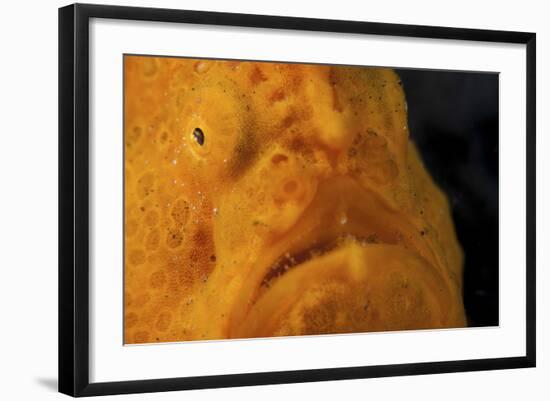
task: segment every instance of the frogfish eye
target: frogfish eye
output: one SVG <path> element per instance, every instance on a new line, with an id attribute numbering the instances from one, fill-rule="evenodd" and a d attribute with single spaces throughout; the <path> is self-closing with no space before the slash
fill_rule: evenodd
<path id="1" fill-rule="evenodd" d="M 199 128 L 198 127 L 194 129 L 193 134 L 194 137 L 197 142 L 200 146 L 203 146 L 205 139 L 203 131 Z"/>

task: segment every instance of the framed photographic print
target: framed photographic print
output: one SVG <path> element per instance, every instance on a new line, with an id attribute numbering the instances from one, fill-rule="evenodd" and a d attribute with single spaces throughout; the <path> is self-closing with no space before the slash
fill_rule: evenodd
<path id="1" fill-rule="evenodd" d="M 59 391 L 74 396 L 84 396 L 528 367 L 535 366 L 535 34 L 531 33 L 192 11 L 77 4 L 59 9 Z"/>

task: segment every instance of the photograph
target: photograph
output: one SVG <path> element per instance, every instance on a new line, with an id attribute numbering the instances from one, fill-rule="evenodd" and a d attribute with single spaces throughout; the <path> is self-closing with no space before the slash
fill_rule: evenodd
<path id="1" fill-rule="evenodd" d="M 124 196 L 123 336 L 125 345 L 160 343 L 463 328 L 499 326 L 499 73 L 287 62 L 196 58 L 140 54 L 123 54 L 123 166 L 112 174 L 123 174 Z"/>
<path id="2" fill-rule="evenodd" d="M 59 8 L 59 194 L 58 353 L 59 391 L 72 397 L 380 378 L 442 374 L 530 368 L 537 366 L 536 339 L 536 33 L 529 29 L 508 30 L 484 24 L 418 24 L 386 18 L 322 17 L 202 10 L 77 4 Z"/>
<path id="3" fill-rule="evenodd" d="M 550 25 L 544 2 L 460 2 L 455 7 L 440 1 L 333 2 L 224 0 L 71 2 L 34 0 L 7 3 L 1 27 L 5 58 L 1 65 L 3 105 L 2 179 L 2 308 L 1 400 L 57 401 L 72 398 L 108 396 L 104 400 L 197 401 L 337 401 L 345 399 L 448 401 L 550 399 L 549 313 L 550 247 L 543 246 L 550 229 L 550 184 L 549 129 L 550 80 L 543 75 L 550 67 Z"/>

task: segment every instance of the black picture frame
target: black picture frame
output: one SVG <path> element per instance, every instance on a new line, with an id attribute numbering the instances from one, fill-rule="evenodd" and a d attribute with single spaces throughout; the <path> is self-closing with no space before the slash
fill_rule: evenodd
<path id="1" fill-rule="evenodd" d="M 411 375 L 534 367 L 536 363 L 535 310 L 535 259 L 536 227 L 535 206 L 536 34 L 531 33 L 333 20 L 164 9 L 77 4 L 59 8 L 59 342 L 59 391 L 72 396 L 84 396 L 242 386 Z M 91 18 L 170 22 L 212 25 L 394 36 L 524 44 L 526 48 L 526 148 L 527 154 L 526 275 L 526 355 L 518 357 L 354 367 L 171 378 L 114 382 L 89 383 L 89 197 L 89 70 L 89 22 Z"/>

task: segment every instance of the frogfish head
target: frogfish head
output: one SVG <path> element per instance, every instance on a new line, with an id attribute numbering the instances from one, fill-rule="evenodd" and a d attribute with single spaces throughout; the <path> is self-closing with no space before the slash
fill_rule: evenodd
<path id="1" fill-rule="evenodd" d="M 408 134 L 406 100 L 399 77 L 391 69 L 375 68 L 142 57 L 127 56 L 125 63 L 126 295 L 125 342 L 168 341 L 340 333 L 465 326 L 462 298 L 462 251 L 457 241 L 447 199 L 432 180 Z"/>

